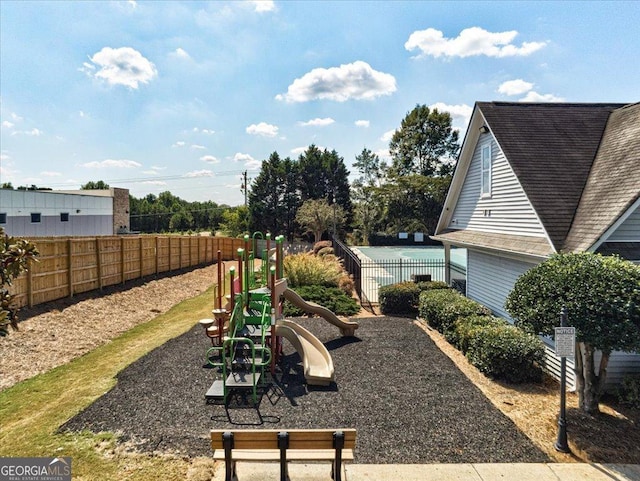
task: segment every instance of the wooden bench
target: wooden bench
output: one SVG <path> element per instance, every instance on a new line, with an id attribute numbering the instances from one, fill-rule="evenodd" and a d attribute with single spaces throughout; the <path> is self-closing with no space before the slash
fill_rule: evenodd
<path id="1" fill-rule="evenodd" d="M 288 481 L 288 461 L 332 461 L 331 480 L 342 481 L 342 462 L 346 460 L 354 460 L 354 454 L 356 433 L 356 429 L 297 429 L 279 430 L 258 429 L 254 430 L 211 430 L 211 444 L 214 451 L 214 460 L 225 460 L 225 481 L 237 481 L 235 461 L 248 461 L 257 462 L 280 461 L 280 481 Z"/>

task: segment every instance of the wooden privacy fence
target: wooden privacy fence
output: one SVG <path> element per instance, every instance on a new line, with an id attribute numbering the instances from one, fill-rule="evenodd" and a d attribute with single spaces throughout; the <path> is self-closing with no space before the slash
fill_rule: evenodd
<path id="1" fill-rule="evenodd" d="M 148 276 L 216 262 L 219 249 L 223 260 L 230 260 L 237 257 L 237 249 L 245 246 L 242 238 L 177 236 L 106 236 L 90 238 L 30 238 L 39 250 L 38 262 L 32 263 L 29 270 L 14 281 L 10 291 L 15 297 L 16 307 L 31 306 L 81 293 Z"/>

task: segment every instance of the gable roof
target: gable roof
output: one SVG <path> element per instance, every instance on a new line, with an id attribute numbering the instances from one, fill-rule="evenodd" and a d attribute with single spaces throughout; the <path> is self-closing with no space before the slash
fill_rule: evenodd
<path id="1" fill-rule="evenodd" d="M 539 218 L 555 250 L 560 251 L 568 234 L 607 123 L 610 113 L 625 104 L 516 103 L 512 102 L 478 102 L 477 106 L 502 150 Z"/>
<path id="2" fill-rule="evenodd" d="M 626 214 L 630 213 L 632 205 L 638 202 L 640 195 L 640 102 L 615 110 L 610 116 L 598 151 L 587 181 L 570 230 L 563 247 L 564 251 L 580 251 L 598 247 L 608 229 L 617 222 Z"/>

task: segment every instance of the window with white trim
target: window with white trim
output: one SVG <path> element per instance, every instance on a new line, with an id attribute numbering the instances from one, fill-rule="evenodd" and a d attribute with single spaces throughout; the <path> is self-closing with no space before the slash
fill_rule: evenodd
<path id="1" fill-rule="evenodd" d="M 481 197 L 490 197 L 491 195 L 492 167 L 491 152 L 491 145 L 487 144 L 481 147 Z"/>
<path id="2" fill-rule="evenodd" d="M 69 222 L 69 213 L 67 212 L 63 212 L 61 213 L 60 214 L 60 221 L 63 222 Z"/>
<path id="3" fill-rule="evenodd" d="M 40 223 L 41 221 L 41 213 L 31 213 L 31 223 Z"/>

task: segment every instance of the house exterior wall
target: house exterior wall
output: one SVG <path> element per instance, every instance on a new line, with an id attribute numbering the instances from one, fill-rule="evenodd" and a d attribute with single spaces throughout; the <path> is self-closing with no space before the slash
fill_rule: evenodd
<path id="1" fill-rule="evenodd" d="M 505 300 L 519 276 L 536 264 L 529 263 L 472 250 L 468 250 L 467 279 L 467 297 L 477 301 L 488 307 L 497 315 L 512 320 L 504 307 Z"/>
<path id="2" fill-rule="evenodd" d="M 80 236 L 113 235 L 113 199 L 108 196 L 99 196 L 53 192 L 31 191 L 0 189 L 0 213 L 6 214 L 6 224 L 0 224 L 8 235 L 33 237 L 42 236 Z M 31 213 L 40 213 L 40 222 L 32 222 Z M 68 221 L 61 220 L 61 214 L 68 214 Z"/>
<path id="3" fill-rule="evenodd" d="M 624 222 L 607 238 L 607 242 L 640 242 L 640 208 L 636 208 L 634 212 L 630 214 Z"/>
<path id="4" fill-rule="evenodd" d="M 465 229 L 505 234 L 545 237 L 545 233 L 537 216 L 517 178 L 491 133 L 481 135 L 473 154 L 468 171 L 448 227 L 452 229 Z M 491 145 L 492 170 L 491 181 L 491 197 L 482 198 L 481 194 L 481 147 L 487 143 Z"/>

